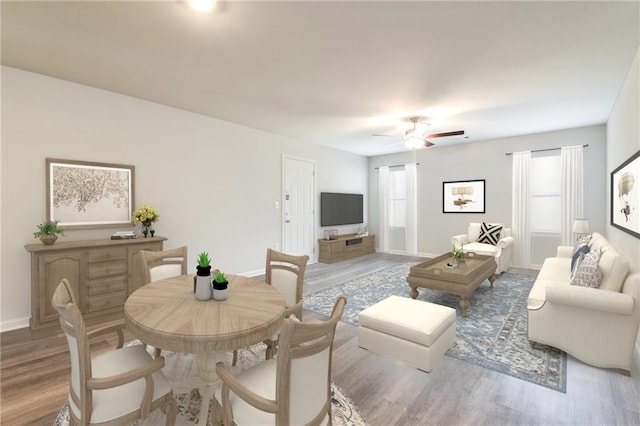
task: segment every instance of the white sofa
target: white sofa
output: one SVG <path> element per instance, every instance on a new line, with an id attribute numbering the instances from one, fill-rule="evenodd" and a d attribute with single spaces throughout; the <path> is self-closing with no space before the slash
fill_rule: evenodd
<path id="1" fill-rule="evenodd" d="M 451 240 L 452 245 L 456 248 L 462 247 L 464 253 L 473 252 L 484 255 L 494 256 L 497 264 L 496 275 L 507 271 L 511 263 L 511 255 L 513 239 L 511 228 L 503 228 L 500 234 L 500 239 L 495 246 L 491 244 L 477 242 L 480 233 L 481 223 L 477 223 L 471 222 L 468 227 L 467 233 L 453 236 Z"/>
<path id="2" fill-rule="evenodd" d="M 594 233 L 589 243 L 590 251 L 599 248 L 602 252 L 598 265 L 602 273 L 602 281 L 599 288 L 584 287 L 570 284 L 571 278 L 571 259 L 573 247 L 559 245 L 556 256 L 546 259 L 529 294 L 527 307 L 528 311 L 528 338 L 532 343 L 537 342 L 558 348 L 586 363 L 597 367 L 621 369 L 625 374 L 630 375 L 634 348 L 640 322 L 640 274 L 629 274 L 629 263 L 601 234 Z"/>

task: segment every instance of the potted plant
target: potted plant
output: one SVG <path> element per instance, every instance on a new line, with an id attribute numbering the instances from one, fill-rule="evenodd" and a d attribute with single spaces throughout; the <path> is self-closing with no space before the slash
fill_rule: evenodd
<path id="1" fill-rule="evenodd" d="M 58 235 L 64 235 L 63 230 L 58 227 L 58 222 L 56 221 L 49 220 L 38 225 L 37 224 L 38 231 L 33 233 L 34 238 L 39 238 L 44 245 L 50 245 L 54 244 L 58 237 Z"/>
<path id="2" fill-rule="evenodd" d="M 213 276 L 213 298 L 216 300 L 223 300 L 227 299 L 228 287 L 228 281 L 224 273 L 216 269 Z"/>
<path id="3" fill-rule="evenodd" d="M 195 279 L 195 295 L 198 300 L 210 300 L 212 295 L 211 284 L 211 260 L 207 252 L 202 252 L 198 255 L 197 262 L 197 273 Z"/>
<path id="4" fill-rule="evenodd" d="M 454 245 L 454 247 L 452 251 L 453 262 L 455 266 L 456 265 L 460 263 L 464 256 L 462 247 L 458 248 L 457 249 Z"/>

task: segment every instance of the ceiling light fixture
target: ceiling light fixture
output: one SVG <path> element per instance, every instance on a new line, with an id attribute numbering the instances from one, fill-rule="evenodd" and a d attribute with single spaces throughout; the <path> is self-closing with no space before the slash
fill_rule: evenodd
<path id="1" fill-rule="evenodd" d="M 414 136 L 416 135 L 412 135 L 408 137 L 407 137 L 404 142 L 405 146 L 406 147 L 410 149 L 416 149 L 423 148 L 425 145 L 424 140 L 420 137 Z"/>
<path id="2" fill-rule="evenodd" d="M 198 12 L 205 13 L 211 12 L 214 8 L 217 0 L 187 0 L 188 5 L 194 10 Z"/>

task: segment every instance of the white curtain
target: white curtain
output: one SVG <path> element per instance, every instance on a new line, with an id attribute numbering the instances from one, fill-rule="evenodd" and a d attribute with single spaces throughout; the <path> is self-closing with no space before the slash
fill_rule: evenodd
<path id="1" fill-rule="evenodd" d="M 530 237 L 529 216 L 530 178 L 531 162 L 531 151 L 513 153 L 512 176 L 512 233 L 514 238 L 513 247 L 513 264 L 516 266 L 529 266 L 531 262 L 530 257 L 531 235 Z"/>
<path id="2" fill-rule="evenodd" d="M 385 252 L 389 251 L 388 224 L 388 202 L 389 180 L 389 166 L 381 166 L 379 169 L 379 183 L 378 187 L 379 207 L 379 245 L 380 251 Z"/>
<path id="3" fill-rule="evenodd" d="M 417 206 L 417 169 L 416 164 L 405 164 L 406 184 L 406 225 L 405 230 L 406 240 L 406 253 L 409 255 L 418 255 L 418 229 Z"/>
<path id="4" fill-rule="evenodd" d="M 561 150 L 561 244 L 566 245 L 574 245 L 573 228 L 573 223 L 576 218 L 584 218 L 583 213 L 583 145 L 578 146 L 564 147 Z"/>

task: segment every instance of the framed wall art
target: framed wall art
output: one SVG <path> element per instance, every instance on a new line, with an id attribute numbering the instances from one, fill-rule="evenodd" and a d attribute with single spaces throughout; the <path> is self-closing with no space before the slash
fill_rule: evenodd
<path id="1" fill-rule="evenodd" d="M 135 167 L 131 165 L 125 165 L 46 158 L 46 177 L 47 195 L 46 200 L 47 212 L 47 219 L 58 221 L 59 225 L 65 229 L 81 229 L 119 227 L 132 225 L 132 209 L 135 198 L 134 185 L 134 177 Z"/>
<path id="2" fill-rule="evenodd" d="M 461 181 L 443 182 L 443 213 L 485 213 L 485 180 L 469 180 L 465 181 Z"/>
<path id="3" fill-rule="evenodd" d="M 640 176 L 640 151 L 638 151 L 617 168 L 611 172 L 611 208 L 610 217 L 611 225 L 628 233 L 640 239 L 640 188 L 638 188 Z"/>

